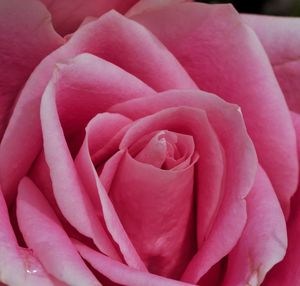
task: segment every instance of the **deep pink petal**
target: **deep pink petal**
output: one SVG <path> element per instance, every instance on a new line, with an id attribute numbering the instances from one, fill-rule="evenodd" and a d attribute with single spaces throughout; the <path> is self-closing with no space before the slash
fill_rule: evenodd
<path id="1" fill-rule="evenodd" d="M 52 20 L 55 28 L 60 34 L 65 35 L 74 32 L 79 26 L 85 18 L 91 16 L 98 17 L 112 9 L 124 14 L 129 8 L 137 2 L 137 0 L 112 0 L 108 1 L 102 0 L 91 0 L 87 1 L 83 0 L 39 0 L 44 3 L 50 12 L 52 16 Z"/>
<path id="2" fill-rule="evenodd" d="M 80 53 L 87 52 L 97 55 L 119 66 L 157 90 L 166 90 L 172 88 L 194 88 L 195 84 L 170 52 L 150 33 L 146 29 L 135 22 L 129 20 L 115 12 L 110 12 L 93 22 L 85 25 L 74 34 L 66 44 L 48 57 L 39 65 L 24 88 L 9 124 L 0 147 L 0 181 L 7 200 L 11 201 L 15 196 L 18 182 L 27 172 L 34 159 L 41 150 L 42 145 L 39 114 L 40 100 L 43 92 L 52 75 L 56 62 L 64 62 Z M 16 162 L 13 165 L 7 162 Z"/>
<path id="3" fill-rule="evenodd" d="M 280 205 L 269 180 L 262 168 L 260 166 L 256 176 L 256 180 L 252 189 L 246 200 L 247 202 L 247 223 L 239 242 L 229 255 L 229 259 L 224 282 L 224 286 L 260 285 L 264 279 L 268 271 L 277 263 L 282 260 L 285 254 L 287 245 L 287 237 L 285 220 Z M 281 285 L 296 285 L 287 283 Z"/>
<path id="4" fill-rule="evenodd" d="M 58 279 L 70 285 L 101 285 L 92 274 L 83 261 L 72 244 L 50 206 L 40 192 L 38 188 L 34 185 L 30 179 L 25 178 L 20 182 L 17 200 L 17 212 L 18 222 L 24 238 L 27 244 L 33 251 L 48 272 Z"/>
<path id="5" fill-rule="evenodd" d="M 91 158 L 89 147 L 89 140 L 93 146 L 93 141 L 96 139 L 102 139 L 100 134 L 99 138 L 95 138 L 97 135 L 96 131 L 102 128 L 105 129 L 105 125 L 109 126 L 108 124 L 111 120 L 113 125 L 118 122 L 119 128 L 123 123 L 128 123 L 128 119 L 120 115 L 108 114 L 101 114 L 94 118 L 87 127 L 86 131 L 87 133 L 85 139 L 76 159 L 76 166 L 79 174 L 86 189 L 93 194 L 94 198 L 96 193 L 98 193 L 98 202 L 94 203 L 98 205 L 100 201 L 101 209 L 98 209 L 99 214 L 103 219 L 110 234 L 113 239 L 118 245 L 126 263 L 131 267 L 145 271 L 146 269 L 144 264 L 134 248 L 123 227 L 109 198 L 107 193 L 99 179 Z"/>
<path id="6" fill-rule="evenodd" d="M 29 249 L 19 247 L 9 220 L 7 208 L 1 190 L 0 191 L 0 218 L 1 216 L 0 225 L 0 281 L 8 285 L 23 286 L 64 286 L 48 276 L 43 267 Z"/>
<path id="7" fill-rule="evenodd" d="M 300 19 L 295 17 L 277 17 L 269 16 L 247 15 L 243 15 L 243 19 L 256 33 L 263 45 L 269 57 L 276 76 L 282 89 L 290 109 L 297 112 L 300 112 L 300 102 L 299 98 L 300 90 L 299 80 L 300 76 Z"/>
<path id="8" fill-rule="evenodd" d="M 184 3 L 137 15 L 132 18 L 144 25 L 158 37 L 162 42 L 177 58 L 186 69 L 201 89 L 215 93 L 229 102 L 236 103 L 241 107 L 248 131 L 254 143 L 261 164 L 270 178 L 286 216 L 288 216 L 290 199 L 296 189 L 298 178 L 298 163 L 297 159 L 295 134 L 284 97 L 282 93 L 266 54 L 254 32 L 245 25 L 235 10 L 229 5 L 209 5 L 197 3 Z"/>
<path id="9" fill-rule="evenodd" d="M 140 286 L 150 286 L 154 285 L 159 286 L 188 286 L 193 284 L 184 283 L 180 281 L 169 279 L 149 273 L 140 271 L 129 267 L 125 265 L 111 259 L 99 253 L 76 241 L 73 242 L 84 259 L 85 259 L 98 271 L 102 274 L 107 277 L 112 281 L 121 285 Z"/>
<path id="10" fill-rule="evenodd" d="M 55 84 L 51 81 L 46 90 L 41 105 L 41 119 L 44 143 L 44 149 L 46 161 L 49 167 L 55 197 L 58 205 L 61 211 L 68 221 L 82 234 L 93 239 L 94 242 L 100 250 L 106 254 L 118 259 L 119 257 L 110 239 L 106 233 L 99 219 L 91 201 L 83 187 L 64 137 L 63 131 L 59 119 L 56 106 L 54 90 Z"/>
<path id="11" fill-rule="evenodd" d="M 240 110 L 237 106 L 226 103 L 219 98 L 210 94 L 197 91 L 169 91 L 150 98 L 137 99 L 126 102 L 113 107 L 110 111 L 119 112 L 130 118 L 135 120 L 165 109 L 171 107 L 188 106 L 205 110 L 209 121 L 217 135 L 224 150 L 226 174 L 224 178 L 224 196 L 216 218 L 207 237 L 205 242 L 191 262 L 183 277 L 184 280 L 197 282 L 202 275 L 215 263 L 228 253 L 236 243 L 240 236 L 246 221 L 246 207 L 244 199 L 252 186 L 254 179 L 256 170 L 257 162 L 253 146 L 248 136 Z M 231 140 L 234 136 L 235 140 Z"/>
<path id="12" fill-rule="evenodd" d="M 45 7 L 36 1 L 28 0 L 24 6 L 24 1 L 18 0 L 4 0 L 0 2 L 0 96 L 0 140 L 1 140 L 7 124 L 15 100 L 20 90 L 35 67 L 41 60 L 51 52 L 63 44 L 64 40 L 55 32 L 52 26 L 50 16 Z"/>
<path id="13" fill-rule="evenodd" d="M 299 186 L 295 195 L 292 199 L 292 204 L 291 215 L 287 224 L 288 238 L 288 244 L 287 253 L 284 259 L 270 271 L 266 278 L 266 280 L 263 284 L 263 286 L 271 286 L 294 285 L 298 285 L 300 282 L 300 270 L 299 266 L 300 248 L 299 240 L 300 234 L 300 193 L 300 189 Z M 291 113 L 295 129 L 296 129 L 298 150 L 300 155 L 300 117 L 297 113 Z"/>

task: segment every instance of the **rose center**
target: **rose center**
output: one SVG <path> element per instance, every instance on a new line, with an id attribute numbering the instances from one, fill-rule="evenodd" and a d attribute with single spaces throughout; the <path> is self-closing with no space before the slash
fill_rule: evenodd
<path id="1" fill-rule="evenodd" d="M 109 195 L 124 227 L 135 247 L 150 272 L 177 279 L 179 278 L 196 250 L 194 193 L 194 166 L 198 158 L 195 148 L 193 138 L 190 136 L 165 130 L 149 134 L 141 138 L 128 149 L 119 165 L 110 189 Z"/>

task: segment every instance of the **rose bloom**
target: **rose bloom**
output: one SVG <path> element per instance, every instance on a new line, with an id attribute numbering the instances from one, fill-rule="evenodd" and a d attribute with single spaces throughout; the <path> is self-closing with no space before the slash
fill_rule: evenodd
<path id="1" fill-rule="evenodd" d="M 296 18 L 239 15 L 231 5 L 210 5 L 186 1 L 82 0 L 0 0 L 0 181 L 0 285 L 73 285 L 126 285 L 277 286 L 300 285 L 300 191 L 297 192 L 298 180 L 297 138 L 300 149 L 300 20 Z"/>

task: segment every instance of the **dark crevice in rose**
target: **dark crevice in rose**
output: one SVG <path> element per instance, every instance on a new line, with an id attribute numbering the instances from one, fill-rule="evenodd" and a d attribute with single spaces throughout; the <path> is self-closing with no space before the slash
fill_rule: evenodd
<path id="1" fill-rule="evenodd" d="M 222 285 L 222 283 L 224 279 L 226 273 L 228 261 L 228 257 L 226 256 L 212 267 L 210 269 L 207 273 L 203 276 L 198 284 L 200 286 L 217 286 Z"/>
<path id="2" fill-rule="evenodd" d="M 19 246 L 22 247 L 26 248 L 27 246 L 19 227 L 17 219 L 16 210 L 16 203 L 15 201 L 11 207 L 10 206 L 9 213 L 10 221 L 14 231 Z"/>

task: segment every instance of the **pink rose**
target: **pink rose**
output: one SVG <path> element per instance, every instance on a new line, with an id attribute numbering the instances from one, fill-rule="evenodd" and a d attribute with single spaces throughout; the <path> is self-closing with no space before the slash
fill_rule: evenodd
<path id="1" fill-rule="evenodd" d="M 262 286 L 297 285 L 300 280 L 299 265 L 300 249 L 297 239 L 300 234 L 300 191 L 296 192 L 298 184 L 298 165 L 297 144 L 300 153 L 300 105 L 297 96 L 299 89 L 300 19 L 240 15 L 229 5 L 209 5 L 178 0 L 128 1 L 113 0 L 40 1 L 3 0 L 0 4 L 0 135 L 2 139 L 0 147 L 0 281 L 6 285 L 141 285 Z"/>

